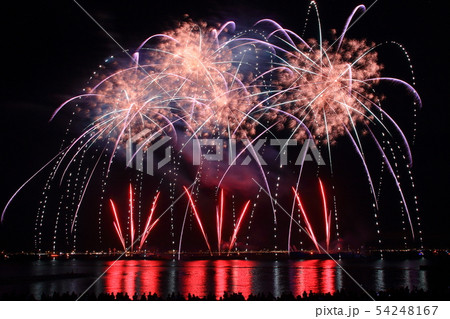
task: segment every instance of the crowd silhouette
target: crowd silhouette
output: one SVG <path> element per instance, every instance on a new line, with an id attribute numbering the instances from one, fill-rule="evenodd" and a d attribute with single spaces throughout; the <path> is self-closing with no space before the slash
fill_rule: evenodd
<path id="1" fill-rule="evenodd" d="M 88 301 L 247 301 L 338 301 L 371 300 L 371 297 L 379 301 L 402 300 L 415 301 L 438 300 L 450 300 L 450 289 L 431 291 L 425 291 L 421 289 L 415 289 L 401 288 L 377 292 L 369 291 L 370 296 L 362 291 L 354 291 L 342 290 L 331 293 L 318 293 L 309 291 L 309 293 L 305 291 L 300 295 L 296 296 L 290 292 L 285 292 L 278 296 L 275 296 L 271 293 L 263 293 L 251 294 L 246 297 L 241 293 L 229 292 L 224 292 L 223 295 L 218 296 L 212 293 L 203 296 L 199 296 L 190 293 L 186 295 L 178 293 L 173 293 L 163 296 L 151 292 L 140 294 L 136 293 L 131 296 L 124 292 L 95 294 L 89 292 L 81 295 L 74 292 L 43 294 L 38 297 L 31 294 L 10 292 L 0 295 L 0 300 L 17 301 L 15 300 L 30 301 L 38 300 L 43 301 L 73 301 L 77 300 Z"/>

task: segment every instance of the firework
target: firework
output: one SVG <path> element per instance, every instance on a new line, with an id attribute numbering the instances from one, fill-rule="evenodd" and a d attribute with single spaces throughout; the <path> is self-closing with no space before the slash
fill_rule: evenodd
<path id="1" fill-rule="evenodd" d="M 218 246 L 218 254 L 220 255 L 221 250 L 222 234 L 223 225 L 224 207 L 224 193 L 223 188 L 220 193 L 220 208 L 216 209 L 217 230 Z"/>
<path id="2" fill-rule="evenodd" d="M 325 226 L 326 240 L 326 245 L 327 251 L 329 251 L 330 239 L 330 229 L 331 213 L 328 212 L 327 206 L 326 197 L 323 184 L 321 180 L 319 179 L 320 188 L 322 197 L 324 213 Z"/>
<path id="3" fill-rule="evenodd" d="M 175 145 L 181 139 L 181 146 L 170 154 L 176 159 L 168 171 L 161 174 L 156 193 L 142 231 L 140 205 L 135 204 L 144 192 L 142 171 L 136 175 L 137 187 L 128 184 L 128 210 L 130 250 L 142 249 L 149 235 L 162 216 L 155 218 L 155 210 L 161 193 L 159 189 L 167 186 L 171 217 L 170 234 L 175 244 L 178 215 L 174 208 L 176 193 L 186 194 L 188 201 L 179 237 L 179 253 L 189 207 L 210 254 L 214 254 L 207 235 L 208 228 L 199 212 L 200 185 L 212 185 L 206 176 L 217 176 L 214 183 L 216 197 L 215 216 L 218 256 L 224 248 L 231 252 L 247 218 L 252 221 L 259 196 L 246 202 L 237 220 L 233 212 L 233 229 L 229 245 L 224 247 L 224 225 L 231 219 L 226 210 L 235 209 L 234 203 L 225 202 L 225 192 L 221 187 L 239 159 L 251 153 L 255 166 L 246 170 L 248 174 L 259 175 L 270 198 L 274 227 L 274 250 L 278 249 L 276 236 L 279 229 L 276 206 L 283 184 L 293 185 L 282 180 L 278 167 L 264 166 L 256 151 L 258 140 L 270 136 L 284 139 L 286 135 L 301 142 L 310 138 L 320 147 L 327 145 L 331 176 L 333 174 L 331 147 L 347 137 L 363 165 L 371 193 L 376 219 L 379 199 L 372 168 L 364 153 L 365 141 L 372 139 L 399 191 L 404 218 L 408 220 L 413 240 L 415 236 L 414 220 L 399 178 L 399 159 L 403 159 L 411 178 L 412 153 L 406 135 L 381 104 L 388 98 L 379 85 L 384 82 L 399 84 L 412 96 L 416 107 L 421 107 L 420 98 L 412 85 L 403 80 L 383 75 L 387 68 L 379 62 L 378 44 L 365 39 L 350 39 L 347 34 L 354 16 L 366 9 L 359 5 L 351 13 L 340 33 L 333 29 L 331 39 L 323 39 L 318 16 L 319 33 L 317 38 L 306 39 L 270 19 L 259 20 L 251 30 L 236 32 L 234 21 L 212 26 L 202 22 L 184 21 L 173 29 L 148 37 L 126 58 L 108 58 L 93 75 L 83 93 L 69 99 L 56 108 L 50 119 L 54 119 L 62 110 L 72 109 L 74 115 L 80 116 L 89 123 L 72 139 L 67 132 L 59 153 L 19 188 L 8 202 L 2 214 L 2 219 L 12 200 L 23 187 L 45 168 L 52 168 L 43 193 L 44 198 L 36 219 L 36 248 L 41 242 L 41 231 L 45 215 L 47 201 L 57 183 L 62 190 L 57 208 L 57 220 L 64 215 L 65 234 L 76 234 L 78 213 L 92 182 L 99 174 L 102 186 L 100 202 L 106 198 L 114 159 L 132 140 L 138 147 L 132 155 L 127 154 L 127 167 L 134 158 L 143 166 L 142 151 L 146 151 L 159 136 L 172 136 Z M 189 140 L 204 138 L 241 140 L 245 147 L 231 162 L 223 166 L 206 165 L 204 158 L 195 170 L 193 189 L 181 185 L 177 180 L 179 172 L 184 170 L 182 153 Z M 332 224 L 338 229 L 335 197 L 329 196 L 335 185 L 325 185 L 319 177 L 320 195 L 323 215 L 326 250 L 330 250 Z M 289 223 L 288 246 L 289 251 L 295 206 L 299 208 L 299 218 L 305 221 L 307 234 L 319 252 L 318 231 L 312 227 L 314 218 L 305 211 L 298 192 L 302 173 L 301 169 L 294 170 L 295 186 Z M 114 229 L 123 249 L 128 250 L 115 203 L 110 198 Z M 335 218 L 332 222 L 331 202 L 333 198 Z M 101 222 L 102 202 L 99 206 L 99 225 Z M 399 144 L 394 138 L 394 133 L 401 138 Z M 262 147 L 261 152 L 272 152 L 268 148 Z M 62 223 L 56 222 L 54 234 Z M 280 148 L 280 154 L 286 150 L 286 145 Z M 56 234 L 52 246 L 56 250 Z M 313 1 L 311 7 L 318 9 Z M 318 170 L 316 175 L 325 174 Z"/>
<path id="4" fill-rule="evenodd" d="M 124 250 L 126 250 L 126 247 L 124 238 L 122 233 L 122 229 L 120 225 L 119 219 L 117 213 L 114 202 L 110 199 L 110 202 L 111 206 L 114 216 L 114 220 L 113 224 L 120 241 Z"/>
<path id="5" fill-rule="evenodd" d="M 114 218 L 113 225 L 117 235 L 121 243 L 124 250 L 125 251 L 129 250 L 133 253 L 133 248 L 136 241 L 140 238 L 139 251 L 141 251 L 151 231 L 155 226 L 158 222 L 162 216 L 161 216 L 152 222 L 153 217 L 156 207 L 160 193 L 158 192 L 155 197 L 151 207 L 147 221 L 143 231 L 135 241 L 135 236 L 136 232 L 134 218 L 134 210 L 133 189 L 131 183 L 129 186 L 129 210 L 130 232 L 130 243 L 129 248 L 127 248 L 120 223 L 119 218 L 116 207 L 112 199 L 110 199 L 110 202 Z"/>
<path id="6" fill-rule="evenodd" d="M 141 236 L 141 242 L 140 240 L 139 250 L 142 250 L 142 248 L 150 232 L 159 220 L 159 218 L 157 219 L 152 223 L 152 218 L 155 211 L 160 192 L 158 192 L 154 199 L 148 218 L 142 235 Z"/>
<path id="7" fill-rule="evenodd" d="M 200 217 L 198 213 L 197 209 L 191 194 L 190 194 L 188 189 L 185 186 L 183 187 L 187 196 L 188 196 L 189 202 L 193 211 L 203 236 L 209 251 L 212 256 L 212 251 L 206 234 Z"/>
<path id="8" fill-rule="evenodd" d="M 237 223 L 233 232 L 233 234 L 230 243 L 228 253 L 229 254 L 235 243 L 237 238 L 237 235 L 240 229 L 242 221 L 248 209 L 250 202 L 251 201 L 247 201 L 247 203 L 245 204 Z"/>
<path id="9" fill-rule="evenodd" d="M 363 41 L 349 40 L 344 41 L 341 51 L 335 52 L 328 42 L 318 43 L 310 39 L 309 45 L 300 45 L 294 52 L 289 55 L 285 65 L 284 71 L 280 72 L 277 83 L 280 91 L 276 97 L 275 106 L 296 117 L 306 124 L 316 140 L 334 142 L 337 137 L 345 134 L 344 126 L 352 128 L 361 123 L 369 123 L 373 117 L 370 110 L 371 101 L 382 98 L 372 93 L 372 85 L 366 84 L 365 79 L 379 77 L 382 67 L 377 61 L 377 53 L 371 51 L 371 47 Z M 304 140 L 308 137 L 304 130 L 298 130 L 295 119 L 282 117 L 279 128 L 296 129 L 294 137 Z"/>
<path id="10" fill-rule="evenodd" d="M 292 188 L 296 200 L 300 210 L 302 214 L 304 219 L 307 226 L 307 232 L 309 236 L 313 242 L 318 252 L 320 253 L 320 249 L 315 235 L 312 227 L 307 216 L 306 212 L 303 207 L 300 197 L 296 191 L 295 188 Z"/>

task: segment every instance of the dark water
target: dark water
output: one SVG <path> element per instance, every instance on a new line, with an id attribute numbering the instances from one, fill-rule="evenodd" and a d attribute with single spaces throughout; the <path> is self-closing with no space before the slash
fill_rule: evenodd
<path id="1" fill-rule="evenodd" d="M 441 267 L 432 268 L 437 264 L 424 259 L 396 261 L 381 260 L 371 261 L 345 260 L 339 262 L 340 268 L 333 260 L 303 260 L 273 261 L 227 260 L 168 261 L 162 260 L 120 260 L 116 262 L 93 260 L 53 260 L 21 262 L 13 261 L 0 262 L 0 294 L 11 292 L 20 293 L 29 293 L 39 297 L 43 294 L 74 292 L 79 294 L 83 292 L 99 278 L 89 291 L 95 293 L 108 292 L 146 293 L 151 292 L 163 296 L 173 292 L 179 292 L 185 295 L 189 293 L 201 296 L 211 293 L 221 295 L 225 292 L 240 292 L 246 297 L 251 293 L 271 293 L 277 296 L 284 292 L 291 292 L 296 295 L 311 291 L 325 293 L 343 289 L 356 291 L 360 289 L 350 276 L 365 288 L 376 291 L 402 287 L 417 288 L 426 290 L 444 288 L 449 285 L 447 270 Z M 431 266 L 429 270 L 420 270 L 420 265 Z"/>

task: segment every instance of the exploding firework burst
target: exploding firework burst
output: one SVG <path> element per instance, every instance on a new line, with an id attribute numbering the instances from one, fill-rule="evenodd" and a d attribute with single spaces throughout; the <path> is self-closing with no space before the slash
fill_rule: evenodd
<path id="1" fill-rule="evenodd" d="M 374 101 L 381 100 L 381 96 L 375 96 L 373 83 L 368 83 L 364 80 L 379 77 L 382 67 L 377 60 L 377 53 L 372 51 L 373 45 L 369 46 L 365 41 L 351 40 L 345 40 L 338 51 L 327 42 L 319 43 L 315 40 L 311 40 L 306 44 L 302 44 L 288 56 L 278 80 L 279 93 L 276 97 L 280 109 L 307 124 L 310 131 L 315 139 L 334 142 L 336 138 L 346 134 L 345 127 L 352 128 L 362 123 L 367 125 L 374 118 L 370 110 Z M 291 117 L 283 116 L 278 127 L 291 129 L 298 128 L 298 122 Z M 303 140 L 309 137 L 305 131 L 301 129 L 294 133 L 295 138 Z"/>
<path id="2" fill-rule="evenodd" d="M 226 25 L 235 26 L 229 22 L 219 29 L 208 27 L 204 24 L 183 23 L 180 27 L 168 33 L 150 52 L 149 58 L 156 63 L 155 68 L 158 72 L 167 74 L 167 90 L 173 91 L 171 97 L 177 112 L 186 118 L 187 133 L 203 136 L 227 136 L 230 131 L 235 132 L 239 135 L 252 134 L 254 123 L 247 123 L 247 112 L 251 107 L 254 100 L 252 92 L 256 89 L 243 84 L 244 76 L 239 71 L 239 65 L 240 61 L 236 61 L 232 51 L 235 44 L 223 35 Z M 164 82 L 160 85 L 166 86 Z"/>

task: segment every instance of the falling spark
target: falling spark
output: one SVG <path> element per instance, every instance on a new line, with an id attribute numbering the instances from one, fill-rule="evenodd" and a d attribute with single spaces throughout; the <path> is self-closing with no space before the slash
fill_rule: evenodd
<path id="1" fill-rule="evenodd" d="M 300 198 L 298 194 L 295 190 L 295 188 L 292 188 L 293 191 L 299 207 L 304 219 L 307 226 L 307 229 L 306 229 L 318 252 L 320 253 L 320 249 L 312 228 L 302 204 Z"/>
<path id="2" fill-rule="evenodd" d="M 326 239 L 326 243 L 327 251 L 329 251 L 330 237 L 330 226 L 329 224 L 330 220 L 330 216 L 328 212 L 327 206 L 325 193 L 324 189 L 323 184 L 320 178 L 319 177 L 319 181 L 321 192 L 323 204 L 324 214 L 325 225 Z"/>
<path id="3" fill-rule="evenodd" d="M 131 251 L 133 251 L 134 241 L 135 232 L 134 225 L 134 220 L 133 201 L 133 196 L 132 185 L 130 182 L 129 191 L 129 204 L 130 222 L 130 233 L 131 247 Z"/>
<path id="4" fill-rule="evenodd" d="M 121 228 L 117 213 L 114 202 L 110 199 L 110 202 L 115 220 L 113 223 L 118 236 L 121 243 L 125 252 L 126 249 L 125 241 L 124 239 Z"/>
<path id="5" fill-rule="evenodd" d="M 247 212 L 249 204 L 250 204 L 250 199 L 245 205 L 242 211 L 235 228 L 231 239 L 229 247 L 228 254 L 229 255 L 236 241 L 237 237 L 237 235 L 241 226 L 241 224 L 246 212 Z"/>
<path id="6" fill-rule="evenodd" d="M 143 232 L 141 236 L 141 242 L 140 240 L 139 250 L 142 250 L 142 248 L 147 238 L 151 231 L 158 221 L 160 219 L 157 219 L 154 223 L 150 223 L 152 222 L 152 218 L 154 214 L 159 196 L 161 192 L 158 192 L 152 204 L 152 206 Z"/>
<path id="7" fill-rule="evenodd" d="M 189 199 L 190 204 L 195 216 L 199 226 L 202 233 L 207 246 L 210 253 L 212 256 L 212 251 L 206 234 L 196 207 L 192 197 L 188 189 L 184 186 L 183 185 L 184 190 L 187 195 Z"/>
<path id="8" fill-rule="evenodd" d="M 223 188 L 220 193 L 220 209 L 217 210 L 217 226 L 218 246 L 218 253 L 220 256 L 221 250 L 222 234 L 223 224 L 224 204 L 224 193 Z"/>

